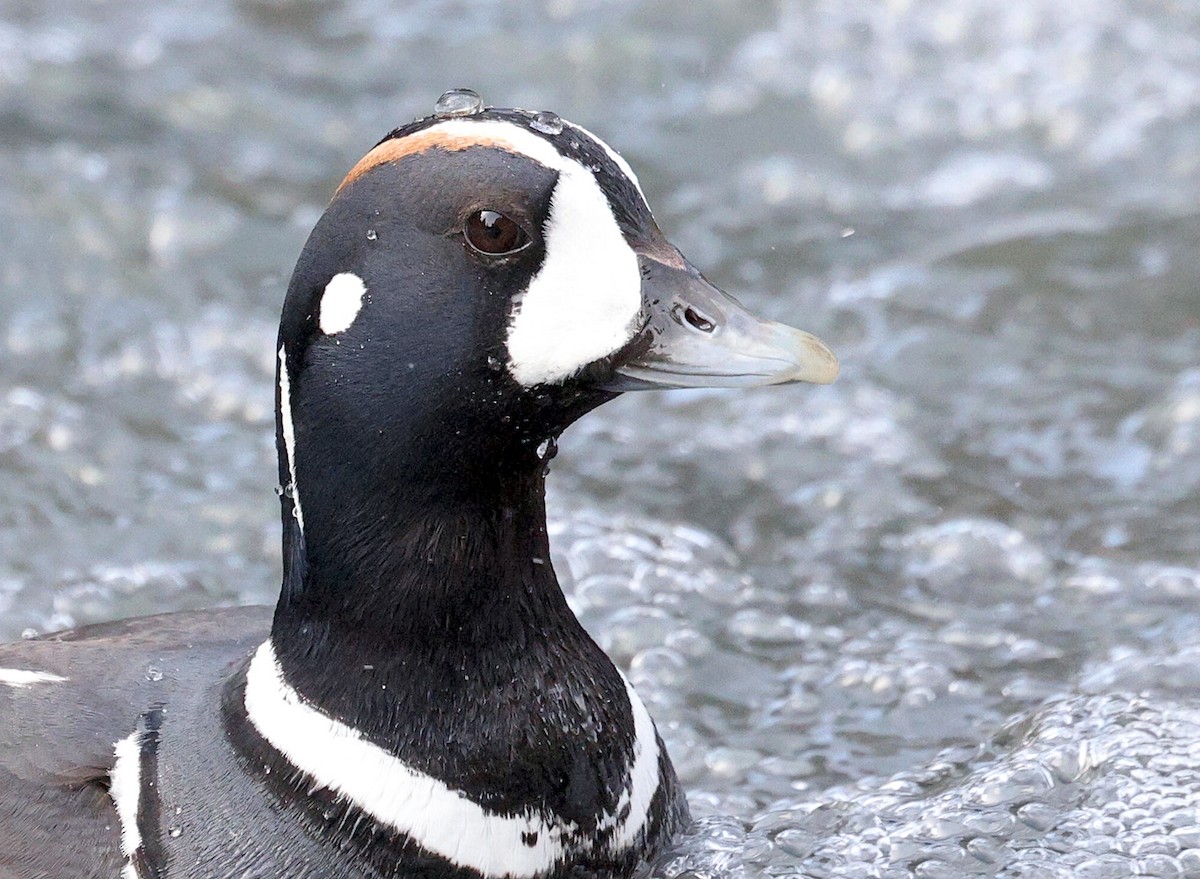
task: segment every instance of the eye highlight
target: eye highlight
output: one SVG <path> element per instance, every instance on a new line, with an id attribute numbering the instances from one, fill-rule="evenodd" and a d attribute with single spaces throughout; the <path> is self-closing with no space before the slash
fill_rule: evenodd
<path id="1" fill-rule="evenodd" d="M 469 216 L 464 225 L 463 234 L 468 244 L 478 252 L 490 256 L 507 255 L 523 249 L 530 241 L 529 236 L 517 221 L 499 212 L 491 210 L 480 210 Z"/>

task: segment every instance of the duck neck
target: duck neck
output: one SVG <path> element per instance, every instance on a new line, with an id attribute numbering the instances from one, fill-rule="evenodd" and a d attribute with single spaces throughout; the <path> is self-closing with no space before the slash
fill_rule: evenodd
<path id="1" fill-rule="evenodd" d="M 544 499 L 544 463 L 533 448 L 522 447 L 507 460 L 483 466 L 463 462 L 428 473 L 388 479 L 369 467 L 358 479 L 342 471 L 337 480 L 311 486 L 300 480 L 304 525 L 291 513 L 292 498 L 284 497 L 284 583 L 271 634 L 283 665 L 311 678 L 296 684 L 320 702 L 322 692 L 346 689 L 346 668 L 362 664 L 382 671 L 389 666 L 404 674 L 440 663 L 469 664 L 474 658 L 496 660 L 499 651 L 540 638 L 548 631 L 579 649 L 599 651 L 585 635 L 567 605 L 550 562 Z"/>

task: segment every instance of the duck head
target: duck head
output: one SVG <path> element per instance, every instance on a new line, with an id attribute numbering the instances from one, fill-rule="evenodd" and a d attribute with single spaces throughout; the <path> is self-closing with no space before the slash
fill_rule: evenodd
<path id="1" fill-rule="evenodd" d="M 689 387 L 744 387 L 792 382 L 830 383 L 839 371 L 836 358 L 820 340 L 803 331 L 757 317 L 709 282 L 668 242 L 656 225 L 634 171 L 616 152 L 588 131 L 550 114 L 508 109 L 481 109 L 468 115 L 432 116 L 391 132 L 348 173 L 307 242 L 288 289 L 279 336 L 281 482 L 291 487 L 284 505 L 302 526 L 308 491 L 344 490 L 362 481 L 448 491 L 485 489 L 487 471 L 532 465 L 538 448 L 579 416 L 623 391 Z"/>

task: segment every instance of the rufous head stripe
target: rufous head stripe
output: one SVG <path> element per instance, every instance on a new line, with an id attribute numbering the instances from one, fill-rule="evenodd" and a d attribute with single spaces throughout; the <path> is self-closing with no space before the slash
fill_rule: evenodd
<path id="1" fill-rule="evenodd" d="M 335 195 L 351 183 L 368 172 L 381 165 L 398 161 L 406 157 L 435 149 L 447 151 L 459 151 L 478 146 L 502 149 L 512 153 L 517 153 L 510 142 L 484 133 L 469 135 L 448 131 L 440 127 L 422 130 L 406 136 L 385 141 L 372 149 L 352 168 L 338 187 Z"/>

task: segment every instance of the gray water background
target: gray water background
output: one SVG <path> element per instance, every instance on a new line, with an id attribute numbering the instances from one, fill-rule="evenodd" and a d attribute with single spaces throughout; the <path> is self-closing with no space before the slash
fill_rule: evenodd
<path id="1" fill-rule="evenodd" d="M 661 225 L 696 265 L 755 309 L 821 334 L 843 359 L 835 386 L 625 396 L 566 434 L 550 485 L 557 568 L 583 621 L 640 688 L 702 819 L 695 836 L 655 868 L 659 876 L 1200 876 L 1200 6 L 1189 0 L 810 0 L 782 3 L 562 0 L 522 3 L 230 0 L 179 2 L 0 0 L 0 637 L 171 609 L 274 600 L 279 566 L 272 413 L 272 341 L 286 279 L 303 240 L 344 171 L 389 128 L 427 112 L 445 87 L 473 86 L 491 103 L 555 110 L 601 134 L 637 168 Z"/>

